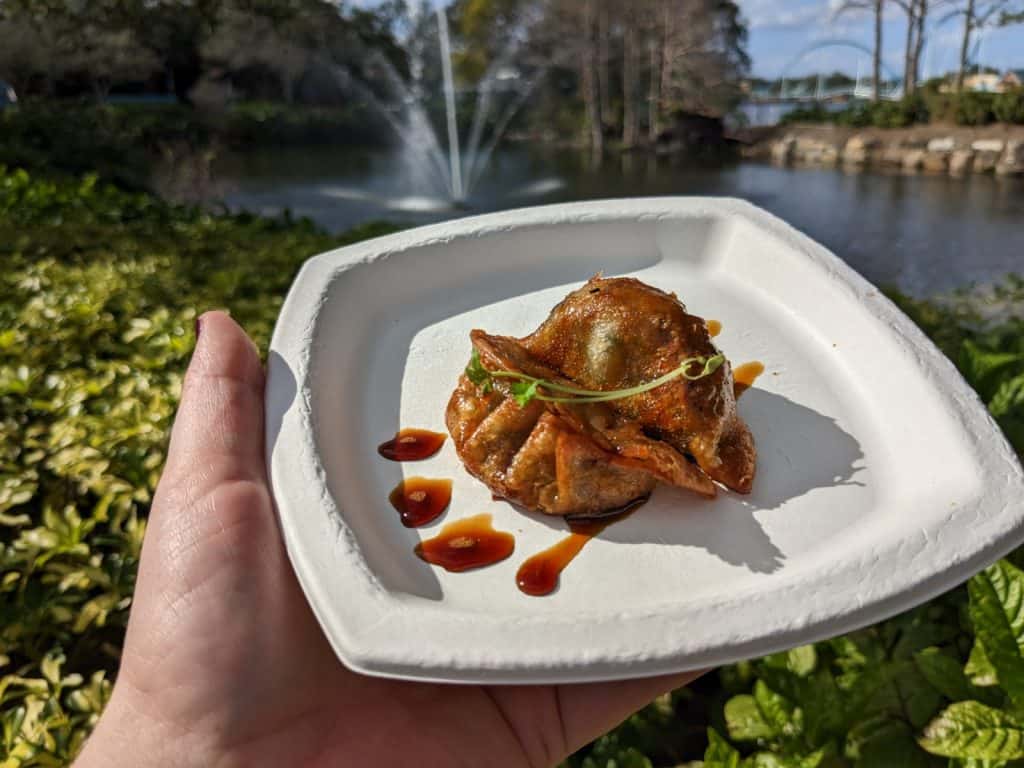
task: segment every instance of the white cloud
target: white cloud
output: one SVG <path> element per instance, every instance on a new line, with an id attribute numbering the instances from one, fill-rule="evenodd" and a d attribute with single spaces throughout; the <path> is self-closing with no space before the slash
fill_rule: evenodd
<path id="1" fill-rule="evenodd" d="M 739 0 L 739 5 L 751 29 L 788 28 L 801 27 L 822 22 L 828 11 L 827 2 L 820 0 L 797 0 L 797 2 L 781 3 L 777 0 Z"/>

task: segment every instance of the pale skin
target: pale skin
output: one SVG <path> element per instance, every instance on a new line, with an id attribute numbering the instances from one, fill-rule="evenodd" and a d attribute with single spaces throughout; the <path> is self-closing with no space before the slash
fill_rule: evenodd
<path id="1" fill-rule="evenodd" d="M 263 459 L 263 372 L 255 346 L 226 314 L 210 312 L 201 318 L 199 339 L 185 381 L 166 466 L 152 506 L 119 675 L 109 704 L 78 760 L 75 768 L 283 766 L 500 766 L 534 768 L 553 765 L 660 694 L 693 680 L 695 673 L 600 684 L 545 686 L 457 686 L 384 680 L 352 673 L 338 661 L 309 609 L 288 562 L 275 520 Z"/>

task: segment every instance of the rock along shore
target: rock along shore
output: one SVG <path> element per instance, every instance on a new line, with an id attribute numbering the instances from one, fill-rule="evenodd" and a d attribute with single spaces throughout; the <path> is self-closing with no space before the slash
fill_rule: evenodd
<path id="1" fill-rule="evenodd" d="M 854 128 L 831 125 L 807 124 L 781 126 L 742 150 L 745 157 L 768 160 L 781 165 L 836 166 L 901 169 L 908 172 L 938 173 L 961 176 L 973 173 L 1007 176 L 1024 176 L 1024 126 L 998 125 L 973 128 L 960 126 L 932 125 L 900 129 Z"/>

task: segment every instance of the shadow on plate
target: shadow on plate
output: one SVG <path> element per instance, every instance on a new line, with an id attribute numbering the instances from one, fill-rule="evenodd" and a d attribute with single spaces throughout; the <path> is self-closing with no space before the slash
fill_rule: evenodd
<path id="1" fill-rule="evenodd" d="M 758 474 L 751 495 L 745 496 L 722 490 L 716 500 L 705 500 L 680 489 L 660 485 L 650 502 L 626 518 L 609 526 L 598 536 L 608 541 L 626 544 L 653 543 L 700 548 L 726 562 L 759 573 L 772 573 L 783 567 L 786 556 L 772 541 L 754 513 L 783 508 L 787 503 L 817 489 L 857 483 L 852 477 L 864 467 L 859 465 L 863 457 L 859 443 L 832 419 L 783 396 L 756 389 L 747 390 L 741 402 L 741 409 L 757 440 L 759 452 Z M 562 519 L 531 513 L 531 518 L 562 532 L 568 528 Z"/>

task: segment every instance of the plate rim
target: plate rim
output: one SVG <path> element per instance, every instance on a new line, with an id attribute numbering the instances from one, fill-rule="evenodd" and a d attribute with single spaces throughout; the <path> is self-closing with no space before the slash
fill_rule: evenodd
<path id="1" fill-rule="evenodd" d="M 300 585 L 330 644 L 343 662 L 356 671 L 377 676 L 433 682 L 478 683 L 570 683 L 643 677 L 717 666 L 835 636 L 884 620 L 953 588 L 1024 541 L 1024 473 L 1012 448 L 979 398 L 948 359 L 894 303 L 828 249 L 780 219 L 745 200 L 725 197 L 651 197 L 586 201 L 515 209 L 426 225 L 323 252 L 307 260 L 298 273 L 281 308 L 270 345 L 265 404 L 265 455 L 268 475 L 287 554 Z M 533 226 L 668 218 L 734 216 L 770 233 L 832 277 L 833 283 L 862 305 L 870 294 L 873 310 L 904 345 L 915 349 L 913 364 L 945 405 L 955 404 L 962 414 L 957 427 L 975 449 L 984 435 L 987 452 L 978 459 L 982 476 L 987 478 L 997 464 L 1006 470 L 1004 488 L 993 498 L 981 491 L 978 504 L 1002 500 L 1004 506 L 992 517 L 1002 522 L 996 536 L 941 570 L 931 570 L 854 607 L 790 625 L 785 631 L 734 638 L 724 645 L 689 653 L 670 642 L 640 657 L 598 653 L 567 663 L 471 661 L 463 666 L 403 658 L 380 642 L 406 619 L 408 602 L 389 594 L 374 578 L 340 512 L 337 516 L 338 545 L 346 548 L 359 596 L 359 631 L 337 619 L 337 602 L 326 593 L 292 507 L 300 494 L 305 506 L 334 507 L 309 426 L 312 415 L 309 397 L 294 397 L 275 370 L 287 364 L 301 383 L 309 373 L 310 345 L 325 289 L 346 270 L 413 248 Z M 308 428 L 306 433 L 284 419 L 290 404 L 299 406 L 296 414 Z M 277 479 L 302 476 L 302 484 Z M 443 608 L 414 613 L 445 614 Z M 283 440 L 289 451 L 275 450 Z M 311 290 L 318 301 L 307 300 Z M 1016 503 L 1009 497 L 1017 489 Z"/>

